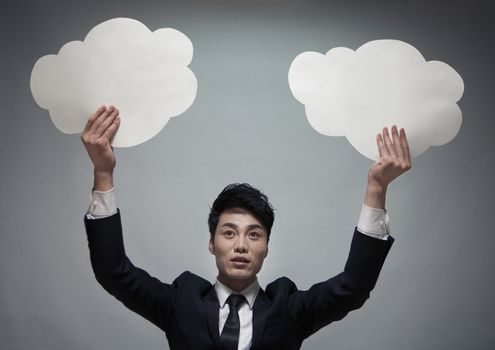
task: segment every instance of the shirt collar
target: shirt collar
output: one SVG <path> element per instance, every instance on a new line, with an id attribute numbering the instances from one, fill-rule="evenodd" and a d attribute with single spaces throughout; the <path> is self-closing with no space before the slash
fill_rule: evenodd
<path id="1" fill-rule="evenodd" d="M 220 306 L 223 309 L 226 303 L 227 298 L 233 293 L 236 294 L 242 294 L 246 299 L 249 307 L 252 311 L 256 297 L 258 294 L 260 287 L 259 283 L 258 283 L 257 279 L 249 285 L 239 293 L 235 292 L 222 283 L 217 279 L 214 286 Z"/>

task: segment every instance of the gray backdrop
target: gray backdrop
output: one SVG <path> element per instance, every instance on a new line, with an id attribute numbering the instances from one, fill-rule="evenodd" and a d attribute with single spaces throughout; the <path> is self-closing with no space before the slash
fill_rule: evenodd
<path id="1" fill-rule="evenodd" d="M 0 349 L 167 349 L 166 340 L 161 330 L 129 311 L 99 286 L 91 270 L 83 222 L 92 183 L 92 168 L 78 135 L 64 135 L 54 127 L 46 111 L 36 106 L 29 89 L 30 72 L 37 57 L 57 52 L 66 41 L 81 40 L 93 26 L 108 19 L 123 16 L 138 19 L 153 30 L 169 26 L 184 32 L 193 41 L 195 53 L 191 66 L 199 81 L 198 94 L 193 106 L 183 115 L 171 120 L 157 137 L 137 147 L 117 150 L 116 180 L 118 204 L 122 211 L 127 251 L 134 263 L 167 282 L 187 269 L 214 281 L 216 271 L 213 257 L 207 251 L 208 232 L 206 222 L 209 206 L 219 191 L 228 183 L 246 181 L 266 191 L 277 210 L 269 255 L 259 277 L 262 287 L 281 274 L 291 278 L 304 289 L 341 271 L 364 195 L 369 160 L 360 155 L 345 139 L 321 136 L 308 125 L 302 105 L 292 97 L 287 80 L 288 66 L 298 53 L 309 50 L 322 52 L 339 45 L 355 49 L 370 40 L 388 38 L 400 39 L 417 47 L 428 60 L 441 60 L 453 66 L 465 80 L 465 93 L 460 103 L 464 120 L 458 136 L 446 146 L 432 148 L 413 162 L 413 169 L 390 187 L 387 201 L 395 243 L 387 259 L 379 281 L 367 305 L 305 341 L 303 349 L 495 349 L 494 219 L 493 160 L 494 151 L 493 92 L 495 53 L 493 43 L 495 13 L 490 1 L 185 1 L 2 1 L 0 11 L 1 58 L 0 219 Z"/>

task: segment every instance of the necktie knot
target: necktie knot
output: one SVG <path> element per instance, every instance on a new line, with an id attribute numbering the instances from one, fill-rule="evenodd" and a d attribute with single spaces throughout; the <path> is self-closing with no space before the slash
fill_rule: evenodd
<path id="1" fill-rule="evenodd" d="M 239 307 L 246 301 L 245 297 L 241 294 L 231 294 L 227 299 L 227 304 L 228 304 L 230 309 L 233 309 L 238 310 Z"/>

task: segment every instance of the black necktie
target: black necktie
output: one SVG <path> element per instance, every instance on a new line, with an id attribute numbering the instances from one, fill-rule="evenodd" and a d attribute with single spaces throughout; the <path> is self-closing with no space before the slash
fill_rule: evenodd
<path id="1" fill-rule="evenodd" d="M 240 328 L 240 324 L 238 312 L 239 307 L 243 304 L 246 300 L 244 296 L 240 294 L 232 294 L 227 298 L 227 302 L 230 310 L 221 334 L 220 338 L 220 342 L 223 350 L 238 350 L 238 345 Z"/>

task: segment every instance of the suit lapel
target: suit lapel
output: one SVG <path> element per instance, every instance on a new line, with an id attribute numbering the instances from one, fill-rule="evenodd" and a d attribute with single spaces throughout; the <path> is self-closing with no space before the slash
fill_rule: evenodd
<path id="1" fill-rule="evenodd" d="M 216 348 L 219 348 L 219 331 L 218 327 L 219 321 L 219 302 L 214 287 L 212 286 L 207 294 L 203 298 L 205 305 L 206 313 L 208 322 L 208 326 L 209 332 L 215 344 Z"/>
<path id="2" fill-rule="evenodd" d="M 252 344 L 251 349 L 256 349 L 261 339 L 264 332 L 267 315 L 270 302 L 264 291 L 260 288 L 259 292 L 256 298 L 253 308 L 253 329 Z"/>

